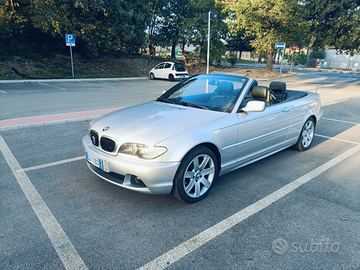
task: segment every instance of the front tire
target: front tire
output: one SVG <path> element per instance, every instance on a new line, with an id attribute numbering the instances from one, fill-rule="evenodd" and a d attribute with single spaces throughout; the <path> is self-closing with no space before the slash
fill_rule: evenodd
<path id="1" fill-rule="evenodd" d="M 198 146 L 188 153 L 183 159 L 175 176 L 173 192 L 174 197 L 181 201 L 188 203 L 194 203 L 203 199 L 210 191 L 217 177 L 218 169 L 217 159 L 214 153 L 209 148 L 202 146 Z"/>
<path id="2" fill-rule="evenodd" d="M 303 127 L 297 142 L 293 147 L 295 149 L 299 151 L 305 151 L 309 149 L 313 141 L 315 133 L 315 123 L 313 119 L 311 117 L 307 119 Z"/>
<path id="3" fill-rule="evenodd" d="M 149 76 L 151 80 L 154 80 L 155 79 L 155 75 L 152 73 L 151 72 Z"/>

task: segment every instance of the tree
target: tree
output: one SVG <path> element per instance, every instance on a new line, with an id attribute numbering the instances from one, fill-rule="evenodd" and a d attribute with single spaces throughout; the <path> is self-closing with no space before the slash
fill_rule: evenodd
<path id="1" fill-rule="evenodd" d="M 168 2 L 168 0 L 153 0 L 150 4 L 150 10 L 151 18 L 147 25 L 148 33 L 148 47 L 151 55 L 151 53 L 152 49 L 154 45 L 154 44 L 159 45 L 161 42 L 158 37 L 159 30 L 161 29 L 163 18 L 162 20 L 163 13 Z"/>
<path id="2" fill-rule="evenodd" d="M 244 51 L 252 51 L 255 49 L 254 48 L 250 43 L 256 38 L 251 36 L 247 37 L 243 32 L 244 31 L 240 31 L 234 35 L 229 39 L 228 44 L 227 46 L 230 51 L 239 51 L 239 60 L 241 57 L 241 53 Z"/>
<path id="3" fill-rule="evenodd" d="M 360 0 L 339 0 L 335 1 L 331 0 L 303 0 L 302 4 L 303 4 L 306 10 L 305 16 L 307 20 L 312 21 L 311 31 L 314 49 L 324 48 L 327 45 L 331 45 L 340 50 L 347 50 L 354 54 L 355 51 L 360 52 Z"/>
<path id="4" fill-rule="evenodd" d="M 164 9 L 161 26 L 157 39 L 161 40 L 172 47 L 171 53 L 171 57 L 175 58 L 175 47 L 180 44 L 183 55 L 184 57 L 186 44 L 192 43 L 191 44 L 199 46 L 199 63 L 201 60 L 202 56 L 207 50 L 207 24 L 203 20 L 204 13 L 221 9 L 220 5 L 216 5 L 215 0 L 204 0 L 200 1 L 194 0 L 171 0 Z M 225 38 L 228 33 L 228 31 L 225 23 L 221 20 L 224 16 L 219 12 L 219 20 L 211 23 L 211 43 L 212 48 L 210 57 L 215 58 L 220 58 L 219 54 L 224 53 L 226 48 L 220 40 Z"/>
<path id="5" fill-rule="evenodd" d="M 255 36 L 256 38 L 250 44 L 256 48 L 258 52 L 263 53 L 267 52 L 268 56 L 266 69 L 271 71 L 273 64 L 273 56 L 275 49 L 275 43 L 282 42 L 289 44 L 308 35 L 309 23 L 305 21 L 302 15 L 303 8 L 297 0 L 219 0 L 226 4 L 225 8 L 229 15 L 229 25 L 231 33 L 236 33 L 243 30 L 246 36 Z"/>
<path id="6" fill-rule="evenodd" d="M 39 50 L 39 46 L 46 46 L 54 51 L 53 43 L 65 47 L 64 40 L 65 33 L 71 33 L 75 34 L 76 42 L 76 48 L 89 55 L 98 55 L 102 53 L 108 53 L 122 51 L 130 53 L 138 52 L 138 48 L 143 44 L 146 36 L 146 26 L 150 19 L 150 2 L 143 0 L 123 1 L 101 0 L 49 0 L 45 1 L 33 0 L 24 0 L 20 1 L 12 0 L 0 0 L 0 43 L 1 41 L 0 52 L 6 45 L 10 50 L 14 47 L 12 51 L 17 54 L 22 51 L 26 53 L 28 49 Z"/>
<path id="7" fill-rule="evenodd" d="M 117 1 L 105 0 L 101 1 L 91 0 L 79 0 L 75 1 L 69 0 L 51 0 L 47 1 L 34 1 L 32 7 L 32 18 L 34 26 L 55 36 L 59 35 L 63 36 L 66 33 L 73 33 L 93 56 L 101 52 L 121 50 L 121 51 L 134 52 L 142 45 L 145 37 L 146 22 L 150 19 L 150 13 L 148 1 L 143 0 L 125 1 Z"/>

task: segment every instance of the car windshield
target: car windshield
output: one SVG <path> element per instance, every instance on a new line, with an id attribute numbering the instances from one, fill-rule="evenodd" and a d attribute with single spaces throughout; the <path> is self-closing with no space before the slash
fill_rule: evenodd
<path id="1" fill-rule="evenodd" d="M 175 65 L 175 70 L 179 72 L 184 71 L 186 71 L 186 68 L 184 64 L 179 63 L 175 63 L 174 67 Z"/>
<path id="2" fill-rule="evenodd" d="M 237 99 L 244 88 L 248 80 L 248 78 L 234 76 L 218 75 L 200 75 L 194 76 L 176 85 L 162 95 L 156 100 L 163 102 L 178 104 L 185 106 L 189 106 L 216 111 L 227 112 L 231 112 Z"/>

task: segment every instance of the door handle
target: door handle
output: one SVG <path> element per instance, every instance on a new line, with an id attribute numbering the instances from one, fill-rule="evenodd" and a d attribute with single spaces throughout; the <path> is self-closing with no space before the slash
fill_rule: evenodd
<path id="1" fill-rule="evenodd" d="M 283 111 L 284 112 L 289 112 L 291 109 L 292 108 L 288 106 L 284 108 Z"/>

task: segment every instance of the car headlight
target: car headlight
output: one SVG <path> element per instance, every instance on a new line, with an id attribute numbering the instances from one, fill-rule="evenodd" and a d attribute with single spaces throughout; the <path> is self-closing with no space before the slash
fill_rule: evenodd
<path id="1" fill-rule="evenodd" d="M 121 146 L 118 152 L 124 154 L 134 155 L 140 158 L 145 159 L 154 159 L 164 154 L 167 150 L 167 148 L 162 146 L 158 146 L 148 145 L 136 143 L 126 143 L 122 145 Z"/>

